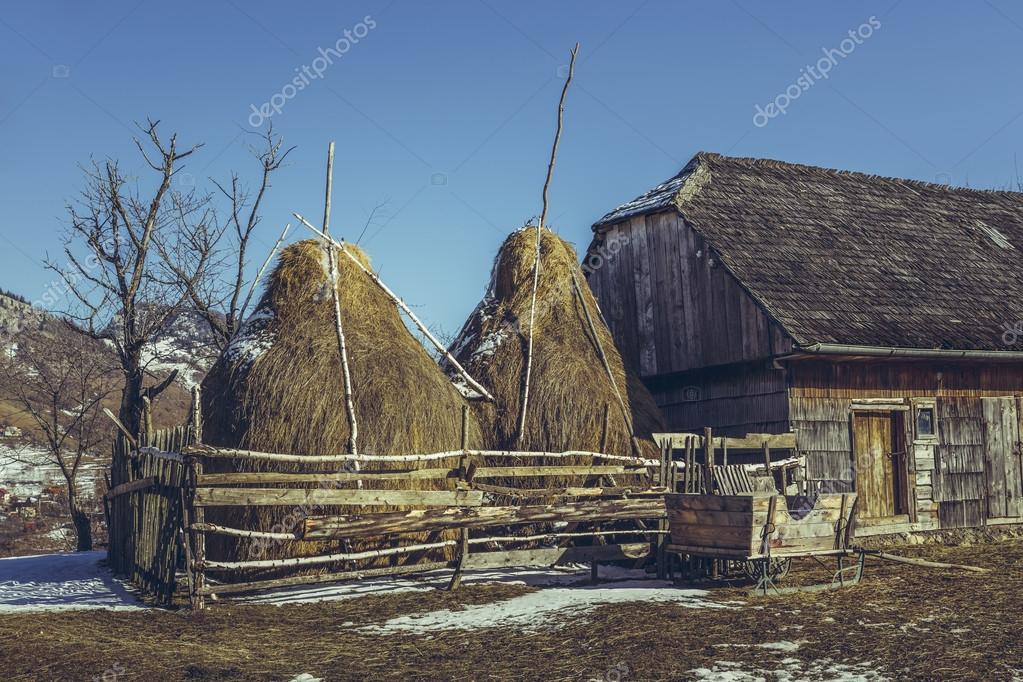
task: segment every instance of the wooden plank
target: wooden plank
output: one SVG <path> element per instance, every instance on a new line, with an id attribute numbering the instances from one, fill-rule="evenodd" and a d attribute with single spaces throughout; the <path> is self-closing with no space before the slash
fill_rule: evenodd
<path id="1" fill-rule="evenodd" d="M 431 562 L 412 565 L 320 574 L 316 575 L 302 575 L 268 580 L 208 585 L 201 590 L 204 595 L 221 595 L 253 592 L 272 588 L 329 583 L 383 576 L 419 573 L 448 568 L 451 562 Z"/>
<path id="2" fill-rule="evenodd" d="M 323 483 L 368 480 L 412 480 L 458 478 L 458 469 L 435 468 L 403 471 L 373 472 L 369 471 L 349 472 L 299 473 L 265 472 L 236 472 L 204 474 L 198 482 L 200 486 L 249 483 Z"/>
<path id="3" fill-rule="evenodd" d="M 612 497 L 619 496 L 638 497 L 661 496 L 669 489 L 660 485 L 651 488 L 641 487 L 636 488 L 628 487 L 614 487 L 594 488 L 580 487 L 548 488 L 521 488 L 477 483 L 473 483 L 472 488 L 480 491 L 523 498 L 572 497 Z"/>
<path id="4" fill-rule="evenodd" d="M 696 525 L 672 523 L 669 528 L 672 544 L 695 545 L 728 549 L 739 551 L 750 551 L 754 544 L 760 540 L 756 536 L 756 532 L 752 526 L 741 527 L 729 527 Z"/>
<path id="5" fill-rule="evenodd" d="M 779 434 L 764 434 L 750 433 L 743 437 L 714 437 L 716 447 L 726 446 L 730 451 L 741 450 L 748 450 L 761 451 L 766 443 L 770 449 L 785 449 L 792 450 L 796 449 L 796 433 L 791 432 Z M 678 449 L 685 449 L 690 439 L 696 439 L 696 447 L 700 448 L 704 447 L 704 438 L 702 434 L 679 433 L 666 433 L 654 433 L 653 436 L 658 443 L 665 443 L 670 442 L 672 447 Z"/>
<path id="6" fill-rule="evenodd" d="M 607 562 L 612 561 L 632 560 L 648 556 L 650 551 L 650 543 L 631 543 L 570 547 L 545 548 L 528 550 L 514 550 L 499 552 L 483 552 L 468 555 L 465 565 L 465 570 L 495 568 L 511 566 L 549 566 L 559 564 L 583 563 L 593 561 Z"/>
<path id="7" fill-rule="evenodd" d="M 438 506 L 481 506 L 483 492 L 462 490 L 450 491 L 399 490 L 332 489 L 217 488 L 211 487 L 198 487 L 195 491 L 195 506 L 265 506 L 288 505 L 350 505 L 357 506 L 372 505 L 395 506 L 421 505 Z"/>
<path id="8" fill-rule="evenodd" d="M 457 478 L 460 471 L 456 468 L 433 468 L 401 471 L 378 472 L 361 470 L 357 472 L 293 473 L 267 472 L 237 472 L 204 474 L 198 485 L 212 485 L 250 483 L 295 483 L 370 480 L 412 480 Z M 579 466 L 538 466 L 476 467 L 474 478 L 479 479 L 521 477 L 618 475 L 646 475 L 646 467 L 632 466 Z"/>
<path id="9" fill-rule="evenodd" d="M 651 376 L 658 373 L 658 355 L 660 339 L 656 338 L 653 291 L 657 290 L 651 280 L 650 250 L 647 241 L 647 227 L 644 217 L 640 216 L 631 223 L 631 235 L 629 244 L 634 264 L 633 273 L 636 304 L 635 319 L 640 375 Z"/>
<path id="10" fill-rule="evenodd" d="M 480 528 L 529 523 L 556 522 L 583 522 L 663 518 L 666 514 L 663 501 L 659 498 L 584 501 L 532 506 L 469 507 L 445 509 L 424 509 L 394 512 L 385 512 L 362 516 L 311 516 L 304 519 L 301 537 L 306 540 L 318 540 L 336 538 L 348 538 L 460 528 Z"/>
<path id="11" fill-rule="evenodd" d="M 750 512 L 754 509 L 754 499 L 760 499 L 753 496 L 692 495 L 669 494 L 664 497 L 667 509 L 685 509 L 715 511 Z"/>
<path id="12" fill-rule="evenodd" d="M 141 492 L 157 485 L 159 480 L 154 476 L 143 478 L 130 482 L 121 484 L 108 491 L 105 496 L 108 499 L 112 499 L 121 495 L 134 492 Z"/>
<path id="13" fill-rule="evenodd" d="M 655 462 L 644 458 L 579 450 L 570 450 L 561 452 L 501 450 L 457 450 L 420 454 L 393 455 L 351 454 L 316 455 L 265 452 L 205 446 L 191 446 L 183 449 L 183 454 L 194 457 L 219 458 L 259 461 L 291 462 L 309 464 L 318 464 L 352 462 L 377 462 L 400 463 L 433 461 L 447 459 L 457 460 L 464 456 L 475 457 L 517 459 L 525 458 L 548 459 L 562 459 L 588 457 L 593 459 L 626 463 L 636 466 L 653 466 Z"/>

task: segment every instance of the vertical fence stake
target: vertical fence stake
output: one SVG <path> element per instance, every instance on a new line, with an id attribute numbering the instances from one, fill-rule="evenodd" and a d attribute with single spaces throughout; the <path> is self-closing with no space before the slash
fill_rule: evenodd
<path id="1" fill-rule="evenodd" d="M 204 564 L 205 560 L 205 534 L 200 531 L 195 531 L 193 535 L 194 559 L 193 594 L 191 605 L 194 610 L 202 610 L 205 605 L 202 591 L 205 586 Z M 189 458 L 189 481 L 190 493 L 187 498 L 190 504 L 189 515 L 194 524 L 204 524 L 204 507 L 194 505 L 194 495 L 199 479 L 203 472 L 203 463 L 199 457 Z"/>
<path id="2" fill-rule="evenodd" d="M 461 434 L 460 443 L 463 453 L 460 458 L 459 469 L 459 479 L 458 486 L 463 489 L 469 489 L 469 471 L 470 467 L 466 453 L 468 446 L 468 405 L 463 404 L 461 411 Z M 460 586 L 463 570 L 469 551 L 469 533 L 467 528 L 462 528 L 459 535 L 458 556 L 456 568 L 448 587 L 449 591 L 456 591 Z"/>

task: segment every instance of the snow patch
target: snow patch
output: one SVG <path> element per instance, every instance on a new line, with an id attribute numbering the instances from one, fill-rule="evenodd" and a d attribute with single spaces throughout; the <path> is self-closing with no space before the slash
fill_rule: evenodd
<path id="1" fill-rule="evenodd" d="M 846 664 L 835 662 L 829 659 L 822 659 L 811 662 L 804 662 L 795 658 L 785 658 L 780 663 L 780 667 L 772 669 L 747 669 L 743 663 L 717 660 L 711 668 L 702 667 L 687 671 L 693 679 L 712 682 L 802 682 L 806 681 L 831 682 L 881 682 L 891 679 L 873 670 L 870 664 Z"/>
<path id="2" fill-rule="evenodd" d="M 224 358 L 229 363 L 247 367 L 272 348 L 276 340 L 276 333 L 269 328 L 276 315 L 271 309 L 266 307 L 255 310 L 243 323 L 224 351 Z"/>
<path id="3" fill-rule="evenodd" d="M 623 582 L 574 587 L 556 587 L 526 594 L 502 601 L 468 606 L 459 610 L 444 609 L 427 613 L 393 618 L 380 625 L 365 626 L 359 630 L 378 633 L 409 632 L 420 634 L 448 630 L 472 630 L 495 627 L 512 627 L 528 633 L 563 627 L 567 623 L 604 605 L 634 602 L 669 602 L 689 608 L 713 608 L 726 609 L 731 607 L 709 600 L 707 591 L 675 588 L 667 581 L 643 580 L 630 580 Z"/>
<path id="4" fill-rule="evenodd" d="M 25 556 L 0 559 L 0 613 L 104 608 L 118 610 L 131 610 L 147 607 L 136 599 L 125 584 L 115 578 L 100 562 L 106 559 L 104 551 Z"/>

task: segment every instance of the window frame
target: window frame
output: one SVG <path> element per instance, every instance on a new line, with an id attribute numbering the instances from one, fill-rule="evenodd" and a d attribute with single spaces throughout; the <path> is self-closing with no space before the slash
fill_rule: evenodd
<path id="1" fill-rule="evenodd" d="M 913 437 L 914 442 L 929 443 L 936 443 L 938 440 L 938 432 L 936 402 L 936 398 L 914 398 L 911 400 L 913 417 L 912 421 Z M 932 434 L 920 434 L 918 431 L 919 412 L 923 410 L 930 410 L 932 417 Z"/>

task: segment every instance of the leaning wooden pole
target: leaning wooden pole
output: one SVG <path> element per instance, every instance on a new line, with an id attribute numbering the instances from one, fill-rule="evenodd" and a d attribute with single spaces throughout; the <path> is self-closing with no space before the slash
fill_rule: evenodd
<path id="1" fill-rule="evenodd" d="M 354 256 L 344 248 L 344 244 L 338 242 L 331 237 L 315 227 L 299 214 L 292 214 L 306 227 L 332 245 L 359 267 L 409 318 L 419 330 L 443 356 L 446 360 L 474 391 L 478 392 L 484 399 L 494 402 L 494 396 L 475 380 L 436 338 L 411 310 L 404 301 L 385 285 L 381 279 Z"/>
<path id="2" fill-rule="evenodd" d="M 240 310 L 240 315 L 244 318 L 250 304 L 258 283 L 260 282 L 265 271 L 290 230 L 292 224 L 288 223 L 274 244 L 258 271 L 250 286 L 244 302 Z"/>
<path id="3" fill-rule="evenodd" d="M 353 396 L 351 375 L 346 342 L 343 326 L 338 288 L 338 272 L 334 245 L 326 241 L 323 246 L 327 256 L 329 277 L 334 311 L 335 329 L 343 377 L 343 391 L 349 428 L 348 450 L 352 454 L 358 454 L 358 428 Z M 330 142 L 328 149 L 323 227 L 323 233 L 329 236 L 329 224 L 330 218 L 334 153 L 334 142 Z"/>
<path id="4" fill-rule="evenodd" d="M 563 124 L 564 105 L 568 89 L 573 77 L 575 61 L 579 46 L 578 42 L 572 50 L 568 73 L 559 102 L 556 131 L 542 194 L 542 211 L 536 227 L 536 237 L 535 252 L 527 342 L 526 363 L 520 406 L 518 427 L 516 437 L 516 444 L 520 446 L 525 429 L 528 407 L 533 355 L 535 313 L 541 257 L 542 230 L 545 224 L 549 205 L 549 191 Z"/>

